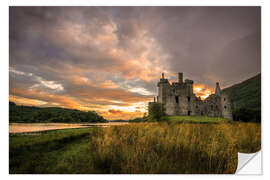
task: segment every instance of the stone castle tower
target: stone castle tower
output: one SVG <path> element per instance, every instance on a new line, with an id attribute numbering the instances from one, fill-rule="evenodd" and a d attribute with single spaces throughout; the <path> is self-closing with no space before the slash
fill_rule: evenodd
<path id="1" fill-rule="evenodd" d="M 215 94 L 212 94 L 204 100 L 202 100 L 193 93 L 193 81 L 188 79 L 183 82 L 183 73 L 179 71 L 178 76 L 178 82 L 173 82 L 171 85 L 168 79 L 164 78 L 164 73 L 162 73 L 162 77 L 158 83 L 158 91 L 157 102 L 163 104 L 165 108 L 167 115 L 172 115 L 195 116 L 204 116 L 219 117 L 223 117 L 228 119 L 232 119 L 231 103 L 229 97 L 221 91 L 218 81 L 216 84 Z M 151 105 L 151 103 L 148 104 Z"/>

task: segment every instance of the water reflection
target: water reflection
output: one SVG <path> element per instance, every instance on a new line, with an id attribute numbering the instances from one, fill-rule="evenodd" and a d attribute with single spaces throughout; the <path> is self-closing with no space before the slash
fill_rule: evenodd
<path id="1" fill-rule="evenodd" d="M 9 133 L 23 133 L 36 132 L 52 130 L 64 129 L 77 128 L 85 128 L 91 126 L 100 126 L 105 127 L 119 125 L 124 125 L 129 123 L 123 122 L 110 122 L 108 123 L 10 123 L 9 126 Z"/>

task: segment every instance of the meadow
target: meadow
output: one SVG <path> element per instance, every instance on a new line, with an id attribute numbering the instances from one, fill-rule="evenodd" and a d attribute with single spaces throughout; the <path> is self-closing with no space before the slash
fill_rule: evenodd
<path id="1" fill-rule="evenodd" d="M 10 134 L 9 171 L 12 174 L 30 174 L 34 173 L 41 174 L 60 174 L 64 173 L 69 174 L 102 174 L 106 173 L 121 174 L 119 173 L 128 174 L 132 173 L 145 174 L 151 174 L 155 173 L 160 174 L 176 173 L 187 174 L 218 174 L 222 173 L 229 174 L 234 173 L 237 167 L 237 152 L 252 153 L 261 149 L 261 127 L 260 123 L 222 122 L 218 123 L 205 123 L 201 124 L 193 123 L 169 123 L 165 122 L 141 123 L 132 123 L 123 126 L 99 127 L 94 127 L 79 129 L 70 129 L 44 132 L 36 135 L 14 135 Z"/>
<path id="2" fill-rule="evenodd" d="M 164 121 L 170 123 L 197 123 L 202 124 L 207 123 L 215 123 L 230 122 L 234 122 L 227 119 L 221 117 L 217 117 L 199 116 L 163 116 L 162 118 L 161 116 L 161 121 Z"/>

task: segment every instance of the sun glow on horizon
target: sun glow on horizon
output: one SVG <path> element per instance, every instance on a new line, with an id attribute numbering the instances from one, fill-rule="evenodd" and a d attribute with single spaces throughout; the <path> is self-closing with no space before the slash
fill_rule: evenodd
<path id="1" fill-rule="evenodd" d="M 106 105 L 98 107 L 88 107 L 82 104 L 82 105 L 76 102 L 69 102 L 72 104 L 68 104 L 64 105 L 60 103 L 56 102 L 48 102 L 40 100 L 29 98 L 22 97 L 14 95 L 10 95 L 9 100 L 13 102 L 18 105 L 32 106 L 47 107 L 59 107 L 64 108 L 75 109 L 83 111 L 95 111 L 106 119 L 108 120 L 121 119 L 132 119 L 137 117 L 141 117 L 146 113 L 147 109 L 147 105 L 149 101 L 144 101 L 140 102 L 132 103 L 126 106 L 112 105 Z M 122 103 L 122 101 L 116 101 L 116 100 L 112 102 L 118 103 Z"/>
<path id="2" fill-rule="evenodd" d="M 210 95 L 214 93 L 214 88 L 212 87 L 207 86 L 203 84 L 194 84 L 194 89 L 193 87 L 194 93 L 197 97 L 199 97 L 204 100 L 205 99 Z"/>
<path id="3" fill-rule="evenodd" d="M 36 99 L 37 95 L 32 98 L 23 97 L 15 95 L 10 94 L 10 100 L 17 104 L 22 105 L 48 107 L 52 107 L 52 106 L 65 108 L 76 109 L 83 111 L 94 111 L 101 115 L 106 119 L 110 120 L 117 119 L 130 119 L 138 117 L 142 117 L 147 111 L 148 107 L 148 103 L 152 99 L 146 96 L 144 101 L 139 100 L 136 102 L 132 102 L 128 103 L 123 100 L 118 99 L 102 98 L 94 98 L 89 99 L 90 103 L 93 99 L 96 103 L 101 103 L 101 105 L 88 103 L 86 104 L 80 101 L 75 98 L 62 96 L 60 97 L 56 95 L 48 94 L 44 94 L 40 93 L 40 98 Z M 207 86 L 203 84 L 194 84 L 194 94 L 199 97 L 203 100 L 205 99 L 214 92 L 213 88 Z M 134 89 L 133 93 L 138 93 L 144 95 L 150 95 L 142 88 Z M 51 97 L 45 101 L 44 96 Z M 103 101 L 106 104 L 102 105 Z"/>
<path id="4" fill-rule="evenodd" d="M 84 111 L 95 111 L 107 119 L 129 119 L 143 116 L 148 110 L 148 102 L 152 102 L 157 93 L 157 84 L 163 72 L 171 85 L 173 81 L 178 82 L 176 72 L 183 71 L 183 78 L 194 79 L 193 92 L 198 98 L 205 99 L 214 93 L 214 83 L 218 81 L 222 84 L 223 88 L 253 74 L 261 71 L 260 52 L 260 12 L 259 8 L 204 8 L 174 7 L 41 7 L 9 7 L 10 32 L 9 39 L 9 99 L 19 105 L 46 107 L 59 107 Z M 212 27 L 216 27 L 214 36 Z M 223 14 L 229 10 L 231 14 Z M 255 25 L 247 27 L 247 23 Z M 223 27 L 230 27 L 230 31 Z M 193 29 L 188 28 L 191 24 Z M 193 18 L 189 18 L 191 13 Z M 196 22 L 200 18 L 200 23 Z"/>

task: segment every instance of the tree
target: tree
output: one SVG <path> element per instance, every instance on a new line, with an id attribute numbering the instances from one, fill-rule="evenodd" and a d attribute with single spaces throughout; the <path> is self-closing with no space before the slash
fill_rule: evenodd
<path id="1" fill-rule="evenodd" d="M 163 116 L 167 115 L 165 113 L 165 109 L 163 104 L 155 102 L 151 102 L 153 103 L 150 103 L 148 109 L 149 107 L 149 114 L 148 116 L 150 121 L 160 121 L 162 116 Z"/>

